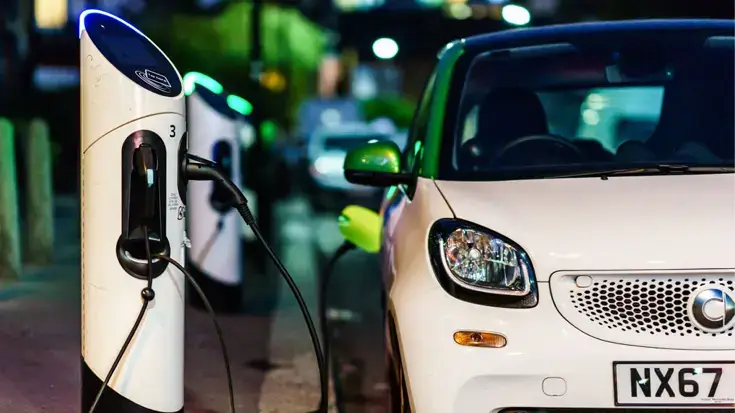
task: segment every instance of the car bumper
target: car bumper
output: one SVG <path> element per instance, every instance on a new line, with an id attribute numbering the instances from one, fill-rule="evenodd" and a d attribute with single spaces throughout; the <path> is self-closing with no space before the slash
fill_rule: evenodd
<path id="1" fill-rule="evenodd" d="M 557 408 L 575 409 L 586 408 L 598 412 L 617 407 L 613 371 L 613 362 L 719 361 L 735 359 L 735 350 L 705 351 L 669 350 L 623 345 L 599 340 L 581 332 L 562 318 L 552 301 L 548 283 L 539 283 L 539 304 L 532 309 L 505 309 L 467 303 L 450 296 L 435 282 L 417 282 L 415 277 L 410 285 L 397 282 L 390 292 L 390 305 L 396 326 L 409 395 L 413 409 L 416 413 L 479 412 L 503 412 L 510 408 L 531 412 Z M 454 342 L 453 335 L 458 329 L 498 333 L 508 338 L 504 348 L 484 348 L 461 346 Z M 696 407 L 693 411 L 704 412 L 712 408 L 729 410 L 733 407 L 722 406 Z M 671 411 L 683 411 L 684 407 L 670 407 Z"/>

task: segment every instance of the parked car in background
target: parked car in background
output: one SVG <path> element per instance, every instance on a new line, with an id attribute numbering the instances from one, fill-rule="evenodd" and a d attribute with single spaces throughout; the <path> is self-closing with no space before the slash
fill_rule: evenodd
<path id="1" fill-rule="evenodd" d="M 319 128 L 309 137 L 307 147 L 307 158 L 310 184 L 308 188 L 308 192 L 312 206 L 318 210 L 338 210 L 351 203 L 357 202 L 366 205 L 379 204 L 380 190 L 375 188 L 351 184 L 345 178 L 343 172 L 343 164 L 347 152 L 368 143 L 394 140 L 393 133 L 378 132 L 372 126 L 362 123 L 340 125 L 339 127 Z"/>

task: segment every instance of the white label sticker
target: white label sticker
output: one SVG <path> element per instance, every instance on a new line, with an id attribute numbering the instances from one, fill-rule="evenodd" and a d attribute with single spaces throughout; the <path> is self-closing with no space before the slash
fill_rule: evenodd
<path id="1" fill-rule="evenodd" d="M 170 193 L 167 206 L 169 211 L 178 211 L 179 207 L 178 195 L 175 193 Z"/>
<path id="2" fill-rule="evenodd" d="M 154 71 L 146 69 L 144 71 L 136 70 L 135 72 L 138 77 L 146 83 L 156 89 L 161 91 L 165 93 L 171 93 L 171 84 L 167 77 Z"/>

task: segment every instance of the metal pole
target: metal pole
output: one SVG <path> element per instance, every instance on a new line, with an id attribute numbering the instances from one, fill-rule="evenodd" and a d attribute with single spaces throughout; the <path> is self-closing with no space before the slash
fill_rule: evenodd
<path id="1" fill-rule="evenodd" d="M 256 207 L 256 220 L 263 234 L 268 240 L 272 240 L 272 200 L 270 196 L 272 190 L 267 183 L 272 182 L 264 171 L 269 167 L 268 162 L 270 161 L 261 132 L 263 121 L 263 92 L 259 82 L 263 70 L 262 51 L 262 35 L 261 31 L 263 8 L 263 0 L 252 0 L 252 5 L 250 22 L 251 34 L 250 65 L 250 76 L 255 86 L 252 90 L 252 98 L 253 109 L 251 120 L 255 135 L 255 143 L 250 149 L 248 158 L 250 165 L 246 165 L 246 170 L 253 176 L 261 176 L 265 179 L 254 179 L 253 191 L 257 200 Z M 257 254 L 253 257 L 258 260 L 258 266 L 264 269 L 266 261 L 265 254 Z"/>
<path id="2" fill-rule="evenodd" d="M 10 28 L 13 33 L 16 42 L 17 60 L 14 64 L 13 82 L 12 86 L 14 87 L 12 108 L 15 109 L 20 116 L 27 116 L 29 111 L 33 109 L 32 105 L 33 97 L 33 76 L 35 60 L 35 55 L 33 52 L 33 48 L 36 38 L 34 27 L 34 5 L 32 1 L 24 0 L 18 0 L 17 15 L 10 21 Z"/>
<path id="3" fill-rule="evenodd" d="M 14 108 L 10 101 L 13 96 L 17 96 L 16 81 L 19 62 L 16 31 L 17 31 L 17 21 L 19 2 L 14 2 L 2 2 L 0 8 L 0 54 L 0 95 L 0 114 L 3 116 L 10 116 L 15 114 Z"/>
<path id="4" fill-rule="evenodd" d="M 263 0 L 252 0 L 251 19 L 251 35 L 250 76 L 255 83 L 259 85 L 261 73 L 263 68 L 262 57 L 262 42 L 261 29 L 263 5 Z M 260 133 L 260 127 L 262 123 L 262 117 L 258 106 L 261 102 L 261 88 L 257 86 L 253 92 L 253 105 L 254 109 L 251 118 L 255 129 L 256 139 L 255 147 L 262 151 L 262 145 Z"/>

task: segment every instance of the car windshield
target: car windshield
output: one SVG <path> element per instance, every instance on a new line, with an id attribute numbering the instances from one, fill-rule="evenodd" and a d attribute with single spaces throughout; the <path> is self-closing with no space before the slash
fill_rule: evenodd
<path id="1" fill-rule="evenodd" d="M 686 166 L 686 172 L 696 173 L 698 167 L 709 167 L 709 171 L 730 172 L 733 164 L 735 134 L 734 123 L 735 37 L 702 37 L 681 45 L 632 37 L 585 45 L 564 43 L 490 51 L 477 54 L 470 63 L 463 88 L 452 147 L 444 146 L 443 153 L 451 148 L 451 160 L 444 158 L 440 175 L 444 179 L 492 180 L 497 179 L 537 179 L 590 174 L 599 171 L 672 165 Z"/>

